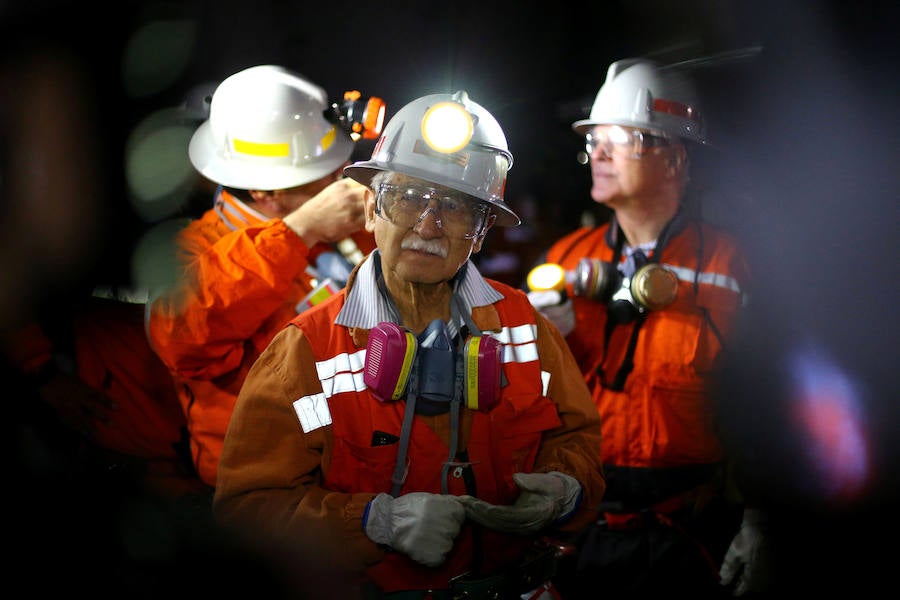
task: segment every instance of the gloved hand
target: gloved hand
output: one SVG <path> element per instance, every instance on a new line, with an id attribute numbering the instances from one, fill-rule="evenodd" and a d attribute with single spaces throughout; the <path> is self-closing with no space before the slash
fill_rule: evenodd
<path id="1" fill-rule="evenodd" d="M 386 545 L 407 555 L 414 560 L 424 565 L 433 567 L 441 564 L 451 549 L 465 518 L 465 511 L 457 496 L 415 492 L 395 498 L 386 493 L 379 494 L 368 504 L 363 519 L 363 528 L 368 537 L 375 543 Z"/>
<path id="2" fill-rule="evenodd" d="M 529 300 L 532 305 L 557 327 L 563 336 L 567 336 L 575 327 L 575 317 L 572 302 L 568 297 L 564 297 L 561 292 L 554 290 L 546 290 L 544 291 L 532 291 L 527 294 Z"/>
<path id="3" fill-rule="evenodd" d="M 568 515 L 576 508 L 581 498 L 581 484 L 572 477 L 559 472 L 554 471 L 547 473 L 515 473 L 512 478 L 522 492 L 513 505 L 494 505 L 474 497 L 465 495 L 459 497 L 468 518 L 489 528 L 508 533 L 532 534 Z"/>
<path id="4" fill-rule="evenodd" d="M 759 509 L 745 508 L 741 528 L 732 541 L 725 555 L 720 571 L 720 583 L 725 586 L 734 584 L 732 595 L 741 596 L 749 592 L 764 592 L 768 589 L 769 579 L 768 565 L 769 561 L 766 536 L 763 530 L 765 516 Z"/>

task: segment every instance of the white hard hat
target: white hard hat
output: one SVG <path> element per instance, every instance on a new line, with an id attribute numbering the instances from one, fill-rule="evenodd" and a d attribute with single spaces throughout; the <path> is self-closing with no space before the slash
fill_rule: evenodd
<path id="1" fill-rule="evenodd" d="M 331 105 L 324 90 L 301 76 L 279 66 L 262 65 L 245 69 L 226 78 L 215 90 L 209 108 L 209 119 L 196 130 L 189 144 L 189 154 L 192 164 L 202 175 L 221 185 L 242 189 L 274 190 L 290 188 L 320 179 L 339 168 L 352 155 L 353 143 L 348 133 L 325 117 L 325 112 Z"/>
<path id="2" fill-rule="evenodd" d="M 698 108 L 696 92 L 688 80 L 672 70 L 662 68 L 651 60 L 630 58 L 617 61 L 609 66 L 606 79 L 596 96 L 588 119 L 576 121 L 572 126 L 577 133 L 584 135 L 595 125 L 617 125 L 655 131 L 701 144 L 707 144 L 704 121 Z"/>
<path id="3" fill-rule="evenodd" d="M 343 169 L 346 175 L 365 185 L 370 185 L 374 175 L 381 171 L 398 172 L 459 191 L 489 203 L 497 209 L 497 226 L 517 226 L 522 220 L 503 202 L 507 173 L 513 162 L 502 128 L 493 116 L 480 105 L 469 99 L 465 90 L 451 94 L 434 94 L 418 98 L 401 108 L 387 124 L 374 149 L 370 160 L 358 162 Z"/>

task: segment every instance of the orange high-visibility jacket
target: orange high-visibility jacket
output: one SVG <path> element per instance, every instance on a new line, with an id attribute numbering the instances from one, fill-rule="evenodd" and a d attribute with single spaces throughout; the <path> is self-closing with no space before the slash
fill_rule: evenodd
<path id="1" fill-rule="evenodd" d="M 744 301 L 748 270 L 733 238 L 707 224 L 689 221 L 681 231 L 674 234 L 660 254 L 659 263 L 674 271 L 678 279 L 677 300 L 665 309 L 649 311 L 639 331 L 633 354 L 633 368 L 620 392 L 608 388 L 624 360 L 635 323 L 616 325 L 604 350 L 605 329 L 608 315 L 606 305 L 580 297 L 573 297 L 576 320 L 575 330 L 566 338 L 590 388 L 601 418 L 603 430 L 602 463 L 619 467 L 660 468 L 715 464 L 724 457 L 715 429 L 715 410 L 708 389 L 709 378 Z M 557 241 L 547 253 L 547 262 L 557 262 L 571 273 L 584 256 L 611 262 L 614 256 L 608 224 L 597 228 L 580 228 Z M 569 276 L 568 294 L 574 296 L 572 280 Z"/>
<path id="2" fill-rule="evenodd" d="M 365 535 L 361 521 L 367 503 L 378 493 L 391 491 L 406 401 L 377 401 L 362 380 L 369 329 L 334 324 L 345 301 L 346 290 L 297 317 L 285 331 L 279 333 L 251 370 L 240 394 L 222 452 L 214 509 L 220 522 L 238 523 L 305 547 L 312 559 L 302 567 L 340 571 L 345 576 L 334 580 L 359 582 L 365 575 L 384 591 L 447 588 L 450 578 L 473 569 L 472 530 L 466 525 L 443 566 L 428 569 L 399 552 L 384 552 Z M 578 529 L 595 519 L 604 484 L 599 462 L 600 422 L 578 369 L 559 332 L 534 310 L 521 291 L 487 280 L 505 298 L 471 310 L 474 324 L 504 343 L 503 368 L 508 384 L 502 388 L 499 404 L 489 412 L 461 409 L 460 448 L 467 451 L 478 496 L 494 503 L 511 504 L 517 495 L 512 473 L 559 471 L 575 477 L 583 486 L 583 502 L 567 525 Z M 418 491 L 441 493 L 441 468 L 449 458 L 450 414 L 428 415 L 416 414 L 411 427 L 407 475 L 400 494 Z M 519 557 L 529 539 L 483 530 L 482 545 L 485 572 Z M 448 493 L 467 494 L 464 476 L 450 469 Z M 378 434 L 395 440 L 382 445 Z"/>
<path id="3" fill-rule="evenodd" d="M 149 307 L 148 334 L 156 351 L 174 375 L 181 404 L 186 415 L 193 459 L 201 479 L 214 487 L 222 442 L 240 387 L 249 368 L 277 331 L 296 314 L 295 306 L 317 285 L 319 275 L 312 266 L 320 253 L 332 249 L 330 245 L 318 244 L 311 249 L 280 219 L 268 220 L 222 189 L 215 206 L 179 233 L 178 244 L 183 272 L 180 284 L 154 300 Z M 374 249 L 374 237 L 362 230 L 351 237 L 364 254 Z"/>

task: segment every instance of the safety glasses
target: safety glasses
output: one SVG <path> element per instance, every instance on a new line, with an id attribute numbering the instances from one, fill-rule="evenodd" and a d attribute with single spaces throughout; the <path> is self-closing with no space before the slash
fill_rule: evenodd
<path id="1" fill-rule="evenodd" d="M 672 142 L 670 138 L 635 129 L 618 126 L 612 126 L 607 128 L 596 127 L 586 135 L 585 149 L 589 156 L 598 148 L 607 156 L 618 155 L 640 160 L 651 148 L 671 146 Z"/>
<path id="2" fill-rule="evenodd" d="M 462 194 L 455 194 L 429 187 L 409 185 L 380 184 L 376 191 L 376 202 L 375 211 L 378 216 L 401 228 L 413 228 L 425 218 L 429 212 L 433 213 L 436 223 L 448 237 L 466 239 L 477 238 L 484 231 L 490 212 L 487 203 L 472 199 Z"/>

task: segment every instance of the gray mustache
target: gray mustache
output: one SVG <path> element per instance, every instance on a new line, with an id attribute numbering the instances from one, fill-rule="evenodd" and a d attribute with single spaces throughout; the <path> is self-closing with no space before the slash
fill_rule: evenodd
<path id="1" fill-rule="evenodd" d="M 447 258 L 447 252 L 442 243 L 438 240 L 424 240 L 418 237 L 412 236 L 403 240 L 401 244 L 401 249 L 408 250 L 422 251 L 437 255 L 443 258 Z"/>

